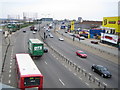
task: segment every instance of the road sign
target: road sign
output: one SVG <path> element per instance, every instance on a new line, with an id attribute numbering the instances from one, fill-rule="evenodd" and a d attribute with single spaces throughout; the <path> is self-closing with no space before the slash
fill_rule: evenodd
<path id="1" fill-rule="evenodd" d="M 74 21 L 71 21 L 71 30 L 74 30 Z"/>

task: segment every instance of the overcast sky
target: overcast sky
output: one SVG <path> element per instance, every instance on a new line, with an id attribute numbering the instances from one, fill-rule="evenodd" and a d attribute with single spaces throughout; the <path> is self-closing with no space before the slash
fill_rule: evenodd
<path id="1" fill-rule="evenodd" d="M 19 14 L 22 19 L 23 15 L 23 11 L 28 18 L 33 17 L 37 18 L 36 17 L 40 18 L 47 17 L 51 17 L 55 19 L 72 19 L 70 20 L 76 19 L 76 21 L 78 17 L 82 17 L 85 20 L 101 20 L 104 18 L 102 17 L 107 17 L 118 16 L 118 3 L 120 0 L 0 0 L 0 9 L 2 9 L 0 14 L 0 18 L 7 18 L 8 14 L 9 15 L 12 17 L 17 17 Z"/>

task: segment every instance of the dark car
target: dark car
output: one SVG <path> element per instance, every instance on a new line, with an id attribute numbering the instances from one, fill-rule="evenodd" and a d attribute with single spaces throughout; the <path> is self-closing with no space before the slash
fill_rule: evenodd
<path id="1" fill-rule="evenodd" d="M 34 26 L 30 26 L 30 30 L 33 31 L 35 27 Z"/>
<path id="2" fill-rule="evenodd" d="M 37 32 L 37 28 L 33 28 L 35 29 L 33 30 Z"/>
<path id="3" fill-rule="evenodd" d="M 24 34 L 26 31 L 27 30 L 23 30 Z"/>
<path id="4" fill-rule="evenodd" d="M 79 57 L 87 58 L 87 54 L 84 52 L 80 50 L 77 50 L 76 53 L 76 55 L 81 56 Z"/>
<path id="5" fill-rule="evenodd" d="M 48 48 L 44 47 L 44 52 L 47 53 L 48 52 Z"/>
<path id="6" fill-rule="evenodd" d="M 65 32 L 66 33 L 67 33 L 66 29 Z"/>
<path id="7" fill-rule="evenodd" d="M 109 72 L 107 68 L 101 65 L 97 65 L 93 64 L 91 68 L 92 70 L 93 71 L 97 73 L 103 77 L 104 79 L 106 77 L 111 78 L 112 76 L 110 72 Z"/>
<path id="8" fill-rule="evenodd" d="M 98 41 L 91 41 L 91 43 L 96 44 L 98 44 Z"/>

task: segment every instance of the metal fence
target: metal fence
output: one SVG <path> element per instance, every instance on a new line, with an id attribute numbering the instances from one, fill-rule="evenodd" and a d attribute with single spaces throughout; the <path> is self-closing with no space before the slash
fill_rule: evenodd
<path id="1" fill-rule="evenodd" d="M 41 35 L 39 34 L 44 43 L 56 54 L 60 57 L 62 61 L 63 61 L 70 66 L 77 72 L 85 76 L 89 81 L 94 83 L 99 87 L 104 89 L 105 90 L 106 90 L 107 86 L 106 84 L 101 82 L 89 73 L 88 74 L 85 70 L 78 66 L 70 60 L 66 58 L 66 57 L 61 54 L 47 43 Z"/>

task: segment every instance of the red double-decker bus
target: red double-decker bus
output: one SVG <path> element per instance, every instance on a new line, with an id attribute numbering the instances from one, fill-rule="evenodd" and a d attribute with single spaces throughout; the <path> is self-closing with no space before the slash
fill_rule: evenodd
<path id="1" fill-rule="evenodd" d="M 17 82 L 18 88 L 23 89 L 21 90 L 25 90 L 25 88 L 31 88 L 36 87 L 39 89 L 37 90 L 42 90 L 43 86 L 43 76 L 40 71 L 39 71 L 37 67 L 33 61 L 29 54 L 25 54 L 21 53 L 23 54 L 16 54 L 16 64 L 17 78 Z"/>

